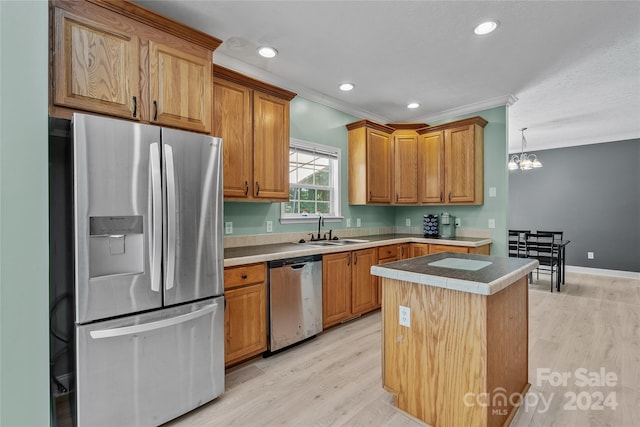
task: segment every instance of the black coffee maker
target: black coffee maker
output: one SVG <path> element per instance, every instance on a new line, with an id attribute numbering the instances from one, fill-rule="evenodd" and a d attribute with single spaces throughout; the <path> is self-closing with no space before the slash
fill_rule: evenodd
<path id="1" fill-rule="evenodd" d="M 439 219 L 438 215 L 433 215 L 429 214 L 423 216 L 423 237 L 435 238 L 439 236 Z"/>

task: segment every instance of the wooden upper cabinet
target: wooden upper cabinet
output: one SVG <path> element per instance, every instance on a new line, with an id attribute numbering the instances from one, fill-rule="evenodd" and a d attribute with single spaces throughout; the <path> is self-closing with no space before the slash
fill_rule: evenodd
<path id="1" fill-rule="evenodd" d="M 391 134 L 394 129 L 389 127 L 365 120 L 346 125 L 348 130 L 349 152 L 349 204 L 392 204 L 393 167 L 393 148 Z"/>
<path id="2" fill-rule="evenodd" d="M 418 136 L 415 130 L 428 126 L 424 123 L 393 123 L 387 125 L 396 129 L 393 134 L 394 166 L 394 198 L 393 202 L 396 204 L 416 204 L 419 202 L 418 193 Z"/>
<path id="3" fill-rule="evenodd" d="M 479 149 L 482 153 L 482 147 L 475 141 L 474 134 L 474 126 L 463 126 L 445 130 L 445 162 L 447 169 L 445 187 L 447 190 L 447 202 L 452 203 L 472 203 L 476 201 L 476 180 L 483 181 L 483 175 L 477 176 L 476 171 L 476 150 Z"/>
<path id="4" fill-rule="evenodd" d="M 213 81 L 214 91 L 214 106 L 213 135 L 223 138 L 223 151 L 224 197 L 247 198 L 251 196 L 248 188 L 253 188 L 252 169 L 252 158 L 253 154 L 252 143 L 252 117 L 251 100 L 252 94 L 250 88 L 214 77 Z"/>
<path id="5" fill-rule="evenodd" d="M 50 0 L 52 15 L 50 115 L 60 117 L 71 117 L 73 112 L 80 110 L 190 130 L 210 134 L 212 129 L 212 100 L 211 63 L 213 51 L 221 44 L 220 40 L 190 28 L 129 1 L 119 0 Z"/>
<path id="6" fill-rule="evenodd" d="M 289 101 L 284 100 L 261 92 L 254 91 L 253 102 L 253 114 L 254 162 L 253 166 L 254 178 L 254 198 L 288 201 L 289 197 Z"/>
<path id="7" fill-rule="evenodd" d="M 484 201 L 484 128 L 488 122 L 479 116 L 419 130 L 420 139 L 419 152 L 420 194 L 421 204 L 470 204 L 481 205 Z"/>
<path id="8" fill-rule="evenodd" d="M 228 200 L 269 201 L 287 201 L 289 197 L 289 144 L 290 122 L 290 102 L 297 94 L 248 77 L 229 69 L 213 65 L 213 82 L 214 104 L 213 112 L 214 128 L 213 135 L 223 138 L 224 172 L 224 197 Z"/>
<path id="9" fill-rule="evenodd" d="M 182 50 L 170 47 L 156 42 L 149 41 L 149 65 L 151 121 L 158 124 L 194 130 L 206 133 L 211 133 L 212 110 L 211 89 L 211 60 L 186 53 Z"/>
<path id="10" fill-rule="evenodd" d="M 444 131 L 435 131 L 420 136 L 417 153 L 418 169 L 420 171 L 418 184 L 419 198 L 420 203 L 431 203 L 440 204 L 444 202 L 444 181 L 445 161 Z"/>
<path id="11" fill-rule="evenodd" d="M 52 103 L 78 109 L 95 112 L 102 112 L 114 116 L 136 119 L 140 118 L 139 60 L 140 50 L 138 37 L 116 30 L 110 26 L 101 24 L 56 7 L 54 14 L 55 28 L 53 44 L 55 53 L 54 58 L 55 84 Z"/>

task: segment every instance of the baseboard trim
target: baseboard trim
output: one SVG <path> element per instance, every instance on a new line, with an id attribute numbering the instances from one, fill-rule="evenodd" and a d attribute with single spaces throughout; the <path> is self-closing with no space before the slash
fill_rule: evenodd
<path id="1" fill-rule="evenodd" d="M 602 269 L 585 267 L 577 266 L 572 266 L 566 265 L 566 272 L 573 273 L 578 273 L 594 275 L 609 276 L 627 278 L 636 279 L 640 279 L 640 273 L 627 271 L 615 270 Z"/>

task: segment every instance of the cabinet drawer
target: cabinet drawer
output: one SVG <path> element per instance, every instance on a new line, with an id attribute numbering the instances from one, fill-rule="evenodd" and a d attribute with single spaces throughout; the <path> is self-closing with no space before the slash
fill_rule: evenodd
<path id="1" fill-rule="evenodd" d="M 247 265 L 236 267 L 226 268 L 224 271 L 224 284 L 225 290 L 250 284 L 264 282 L 266 278 L 265 265 L 264 263 L 259 263 L 257 264 Z"/>
<path id="2" fill-rule="evenodd" d="M 390 258 L 394 258 L 397 257 L 398 251 L 398 246 L 396 245 L 390 245 L 386 246 L 383 246 L 378 248 L 378 259 Z"/>
<path id="3" fill-rule="evenodd" d="M 470 252 L 468 247 L 457 246 L 430 244 L 429 247 L 429 254 L 433 254 L 443 252 L 449 252 L 466 253 Z"/>

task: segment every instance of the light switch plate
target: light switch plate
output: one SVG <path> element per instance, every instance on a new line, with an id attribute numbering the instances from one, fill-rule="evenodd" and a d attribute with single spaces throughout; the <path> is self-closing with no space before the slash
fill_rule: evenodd
<path id="1" fill-rule="evenodd" d="M 411 220 L 410 218 L 406 218 L 405 223 L 406 226 L 409 227 L 411 226 Z"/>
<path id="2" fill-rule="evenodd" d="M 489 197 L 496 197 L 497 194 L 496 187 L 490 187 L 489 190 Z"/>
<path id="3" fill-rule="evenodd" d="M 362 219 L 358 218 L 356 220 L 356 227 L 361 227 L 361 220 Z"/>
<path id="4" fill-rule="evenodd" d="M 410 308 L 405 306 L 400 305 L 399 308 L 399 323 L 401 326 L 410 327 Z"/>
<path id="5" fill-rule="evenodd" d="M 346 221 L 346 227 L 349 228 L 351 227 L 351 218 L 347 218 Z"/>
<path id="6" fill-rule="evenodd" d="M 225 234 L 232 234 L 233 232 L 233 223 L 231 222 L 225 222 Z"/>
<path id="7" fill-rule="evenodd" d="M 495 229 L 495 219 L 489 219 L 488 222 L 488 228 L 493 229 Z"/>
<path id="8" fill-rule="evenodd" d="M 268 232 L 272 232 L 273 230 L 273 222 L 271 221 L 267 221 L 266 224 L 266 231 Z"/>

